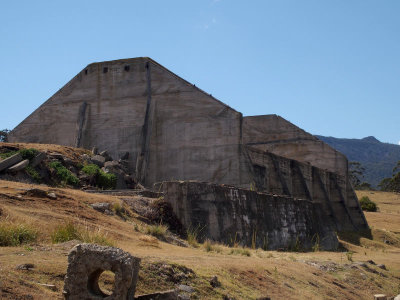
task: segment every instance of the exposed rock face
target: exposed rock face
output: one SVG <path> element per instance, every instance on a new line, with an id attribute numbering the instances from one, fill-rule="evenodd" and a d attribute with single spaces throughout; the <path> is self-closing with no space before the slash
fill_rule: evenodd
<path id="1" fill-rule="evenodd" d="M 316 245 L 325 250 L 337 250 L 338 242 L 336 237 L 334 225 L 331 221 L 323 212 L 321 205 L 307 200 L 296 200 L 290 197 L 267 194 L 233 187 L 196 182 L 162 182 L 162 188 L 165 193 L 165 200 L 170 202 L 175 212 L 187 228 L 199 229 L 199 238 L 203 239 L 207 238 L 228 244 L 239 243 L 243 245 L 267 249 L 310 249 Z"/>
<path id="2" fill-rule="evenodd" d="M 111 300 L 130 300 L 134 297 L 140 262 L 140 258 L 134 257 L 120 249 L 111 247 L 105 247 L 93 244 L 79 244 L 74 247 L 69 254 L 68 259 L 68 267 L 65 279 L 64 292 L 65 299 L 72 300 L 79 300 L 83 299 L 92 300 L 105 298 Z M 113 294 L 108 296 L 103 293 L 99 287 L 98 282 L 99 277 L 104 270 L 115 272 L 115 288 Z"/>

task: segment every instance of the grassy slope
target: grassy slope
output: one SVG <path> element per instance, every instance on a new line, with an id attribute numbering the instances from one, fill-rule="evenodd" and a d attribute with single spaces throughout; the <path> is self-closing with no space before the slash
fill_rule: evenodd
<path id="1" fill-rule="evenodd" d="M 57 200 L 27 196 L 17 197 L 23 190 L 34 186 L 8 181 L 0 181 L 0 220 L 8 219 L 14 222 L 33 224 L 41 233 L 38 244 L 22 247 L 0 247 L 0 299 L 28 299 L 25 295 L 32 295 L 34 299 L 62 299 L 63 278 L 67 268 L 67 254 L 72 244 L 51 245 L 49 235 L 55 226 L 68 221 L 72 221 L 105 233 L 114 240 L 117 246 L 143 259 L 138 288 L 138 294 L 157 290 L 173 288 L 175 284 L 152 267 L 155 263 L 163 262 L 179 268 L 180 264 L 192 269 L 196 273 L 196 277 L 183 279 L 181 283 L 189 284 L 196 289 L 195 297 L 202 299 L 221 299 L 223 295 L 228 294 L 239 299 L 254 299 L 261 296 L 268 296 L 275 299 L 371 299 L 374 293 L 384 293 L 392 295 L 400 292 L 400 248 L 383 243 L 382 232 L 397 238 L 400 232 L 400 196 L 388 193 L 368 192 L 359 192 L 358 196 L 366 194 L 373 200 L 377 202 L 382 212 L 365 214 L 374 232 L 375 240 L 360 239 L 359 245 L 344 243 L 353 252 L 352 261 L 366 261 L 371 259 L 387 266 L 388 272 L 372 266 L 371 268 L 383 274 L 375 274 L 358 267 L 351 268 L 345 252 L 288 253 L 272 251 L 250 250 L 252 256 L 229 255 L 230 248 L 221 246 L 222 253 L 207 252 L 202 248 L 184 248 L 164 243 L 134 230 L 134 223 L 144 227 L 136 218 L 126 221 L 116 216 L 107 216 L 93 210 L 88 204 L 96 202 L 116 202 L 120 200 L 111 196 L 96 195 L 68 189 L 52 189 L 58 196 Z M 219 288 L 212 289 L 207 280 L 213 275 L 217 275 L 222 284 Z M 15 270 L 16 266 L 23 263 L 33 263 L 35 268 L 29 271 Z M 53 291 L 37 283 L 55 284 L 57 290 Z M 328 270 L 322 270 L 318 265 L 327 266 Z M 45 186 L 35 186 L 42 189 L 51 189 Z"/>

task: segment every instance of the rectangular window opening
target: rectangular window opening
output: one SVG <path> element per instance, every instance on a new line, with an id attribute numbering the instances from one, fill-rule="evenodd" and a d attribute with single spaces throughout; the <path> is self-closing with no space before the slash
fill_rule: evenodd
<path id="1" fill-rule="evenodd" d="M 130 69 L 130 66 L 128 65 L 127 64 L 124 68 L 124 69 L 127 73 Z"/>
<path id="2" fill-rule="evenodd" d="M 108 67 L 104 67 L 103 69 L 103 73 L 107 73 L 108 71 Z"/>

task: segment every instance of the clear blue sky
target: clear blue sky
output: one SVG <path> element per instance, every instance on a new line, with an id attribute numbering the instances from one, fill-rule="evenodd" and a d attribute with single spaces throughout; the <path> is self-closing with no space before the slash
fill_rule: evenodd
<path id="1" fill-rule="evenodd" d="M 337 0 L 293 1 L 280 0 L 240 1 L 229 0 L 179 1 L 170 0 L 148 1 L 54 1 L 14 1 L 1 1 L 0 36 L 0 91 L 0 128 L 13 128 L 89 63 L 130 57 L 149 56 L 182 77 L 198 86 L 245 115 L 278 114 L 311 133 L 338 137 L 357 138 L 373 135 L 383 142 L 398 143 L 400 138 L 400 1 Z"/>

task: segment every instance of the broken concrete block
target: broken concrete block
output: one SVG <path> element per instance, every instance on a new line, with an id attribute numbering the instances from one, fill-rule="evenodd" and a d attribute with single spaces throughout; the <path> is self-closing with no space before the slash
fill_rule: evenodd
<path id="1" fill-rule="evenodd" d="M 99 167 L 103 167 L 105 162 L 105 158 L 103 156 L 99 155 L 93 155 L 95 156 L 91 157 L 91 162 L 99 166 Z"/>
<path id="2" fill-rule="evenodd" d="M 113 160 L 111 156 L 109 154 L 107 150 L 103 150 L 105 151 L 100 152 L 100 155 L 104 157 L 106 161 L 111 161 Z"/>
<path id="3" fill-rule="evenodd" d="M 0 162 L 0 172 L 18 163 L 23 160 L 22 155 L 21 157 L 20 153 L 17 153 L 1 161 Z"/>
<path id="4" fill-rule="evenodd" d="M 32 167 L 36 167 L 38 165 L 46 158 L 46 154 L 43 152 L 41 152 L 33 158 L 30 163 Z"/>
<path id="5" fill-rule="evenodd" d="M 110 211 L 111 209 L 111 204 L 109 203 L 93 203 L 95 204 L 91 204 L 91 207 L 97 211 L 104 213 L 108 210 Z"/>
<path id="6" fill-rule="evenodd" d="M 388 297 L 384 294 L 375 294 L 374 296 L 374 300 L 386 300 L 387 298 Z"/>
<path id="7" fill-rule="evenodd" d="M 12 172 L 17 172 L 22 170 L 26 168 L 29 164 L 29 160 L 24 160 L 20 162 L 7 169 L 7 171 Z"/>
<path id="8" fill-rule="evenodd" d="M 83 299 L 92 300 L 106 298 L 112 300 L 124 300 L 133 299 L 135 292 L 140 262 L 140 258 L 134 257 L 128 253 L 118 248 L 101 246 L 94 244 L 77 244 L 70 252 L 68 258 L 68 264 L 67 273 L 65 277 L 63 294 L 67 300 L 78 300 Z M 106 295 L 100 290 L 98 280 L 101 274 L 107 270 L 115 273 L 114 292 L 110 295 Z"/>
<path id="9" fill-rule="evenodd" d="M 93 155 L 97 155 L 98 153 L 98 148 L 97 147 L 93 147 L 91 152 L 92 152 Z"/>

